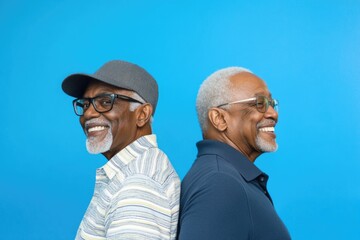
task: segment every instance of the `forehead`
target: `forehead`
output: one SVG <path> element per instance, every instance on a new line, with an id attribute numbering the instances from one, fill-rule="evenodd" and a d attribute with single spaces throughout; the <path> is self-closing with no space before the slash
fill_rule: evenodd
<path id="1" fill-rule="evenodd" d="M 251 73 L 247 72 L 241 72 L 230 77 L 230 89 L 232 89 L 233 93 L 237 95 L 237 96 L 246 97 L 250 97 L 261 94 L 268 96 L 270 95 L 270 93 L 266 84 L 262 79 Z"/>
<path id="2" fill-rule="evenodd" d="M 96 95 L 103 93 L 116 93 L 120 94 L 129 95 L 133 92 L 132 91 L 114 86 L 109 84 L 98 81 L 91 81 L 88 85 L 83 95 L 83 97 L 93 97 Z"/>

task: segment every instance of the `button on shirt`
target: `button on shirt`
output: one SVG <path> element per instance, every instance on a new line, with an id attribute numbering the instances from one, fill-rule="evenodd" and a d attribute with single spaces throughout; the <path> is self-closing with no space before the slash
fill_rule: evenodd
<path id="1" fill-rule="evenodd" d="M 205 140 L 197 143 L 198 151 L 198 155 L 196 160 L 188 173 L 183 180 L 181 188 L 180 215 L 178 233 L 178 239 L 183 240 L 199 239 L 214 240 L 224 239 L 229 240 L 246 240 L 251 239 L 255 240 L 259 239 L 270 240 L 284 240 L 291 239 L 287 229 L 275 211 L 271 198 L 267 190 L 267 185 L 268 176 L 262 172 L 250 161 L 241 153 L 227 144 L 217 141 L 209 140 Z"/>
<path id="2" fill-rule="evenodd" d="M 178 176 L 166 155 L 157 147 L 156 139 L 156 135 L 148 135 L 138 139 L 134 142 L 122 150 L 111 159 L 101 168 L 97 170 L 96 177 L 96 183 L 93 197 L 80 225 L 75 239 L 175 239 L 179 208 L 180 181 Z"/>

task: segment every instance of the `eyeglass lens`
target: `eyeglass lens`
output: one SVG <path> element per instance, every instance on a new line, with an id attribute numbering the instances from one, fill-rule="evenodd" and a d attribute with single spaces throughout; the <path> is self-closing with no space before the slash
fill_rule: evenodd
<path id="1" fill-rule="evenodd" d="M 82 99 L 77 99 L 74 101 L 74 105 L 75 113 L 80 116 L 82 116 L 87 109 L 89 108 L 91 103 L 92 103 L 96 111 L 100 113 L 109 111 L 112 109 L 114 101 L 114 97 L 111 95 L 105 95 L 103 96 L 98 96 L 94 98 Z"/>
<path id="2" fill-rule="evenodd" d="M 264 113 L 266 112 L 269 106 L 272 106 L 277 112 L 277 105 L 278 105 L 276 100 L 272 99 L 268 99 L 267 97 L 263 96 L 257 96 L 256 102 L 256 106 L 258 111 Z"/>

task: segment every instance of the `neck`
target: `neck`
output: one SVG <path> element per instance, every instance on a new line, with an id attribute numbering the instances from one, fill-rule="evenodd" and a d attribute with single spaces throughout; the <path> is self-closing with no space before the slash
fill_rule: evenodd
<path id="1" fill-rule="evenodd" d="M 257 151 L 254 151 L 246 150 L 246 148 L 241 146 L 237 144 L 233 141 L 223 132 L 214 134 L 209 132 L 205 134 L 203 134 L 203 138 L 206 139 L 219 141 L 224 143 L 232 147 L 240 152 L 247 157 L 248 160 L 252 162 L 255 162 L 256 158 L 261 155 L 261 152 Z"/>
<path id="2" fill-rule="evenodd" d="M 109 160 L 115 155 L 123 149 L 138 139 L 144 136 L 152 134 L 151 126 L 149 125 L 145 125 L 137 130 L 132 137 L 129 138 L 126 142 L 124 146 L 120 146 L 114 147 L 112 146 L 110 150 L 101 154 L 104 156 Z"/>

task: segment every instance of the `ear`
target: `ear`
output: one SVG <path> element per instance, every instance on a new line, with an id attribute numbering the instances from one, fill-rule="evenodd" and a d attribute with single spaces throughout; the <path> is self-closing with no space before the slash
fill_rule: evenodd
<path id="1" fill-rule="evenodd" d="M 140 106 L 136 109 L 136 123 L 138 127 L 142 127 L 147 124 L 150 120 L 153 112 L 153 108 L 151 104 L 147 103 Z"/>
<path id="2" fill-rule="evenodd" d="M 208 112 L 208 118 L 213 127 L 217 129 L 218 131 L 222 132 L 226 130 L 227 128 L 227 123 L 224 115 L 228 113 L 222 109 L 218 108 L 210 108 Z"/>

